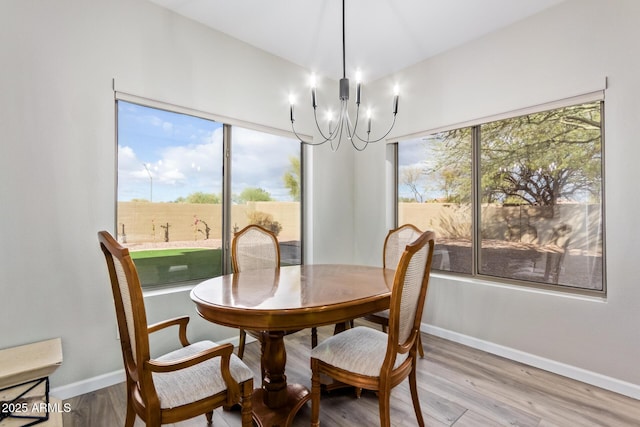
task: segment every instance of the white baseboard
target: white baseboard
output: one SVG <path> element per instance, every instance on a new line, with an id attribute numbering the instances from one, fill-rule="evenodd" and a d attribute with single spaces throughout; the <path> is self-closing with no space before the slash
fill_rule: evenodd
<path id="1" fill-rule="evenodd" d="M 50 394 L 62 400 L 65 400 L 77 396 L 88 393 L 117 384 L 125 381 L 125 375 L 124 368 L 120 370 L 104 374 L 59 387 L 55 387 L 51 389 Z"/>
<path id="2" fill-rule="evenodd" d="M 436 336 L 474 348 L 554 373 L 627 396 L 636 399 L 640 399 L 640 385 L 631 383 L 590 371 L 542 357 L 455 332 L 423 323 L 421 325 L 421 331 Z"/>
<path id="3" fill-rule="evenodd" d="M 70 399 L 71 398 L 124 382 L 126 379 L 124 369 L 100 375 L 66 385 L 52 388 L 50 394 L 62 400 Z M 226 340 L 216 341 L 218 344 L 232 343 L 237 347 L 239 339 L 237 336 Z M 256 340 L 247 334 L 246 342 L 247 344 Z"/>
<path id="4" fill-rule="evenodd" d="M 512 360 L 551 372 L 636 399 L 640 400 L 640 385 L 627 382 L 573 366 L 493 343 L 455 332 L 422 323 L 420 331 L 436 336 Z M 63 400 L 91 392 L 120 383 L 125 381 L 124 369 L 112 372 L 51 389 L 51 395 Z M 238 337 L 220 343 L 230 342 L 237 346 Z M 252 337 L 247 336 L 247 343 L 253 341 Z"/>

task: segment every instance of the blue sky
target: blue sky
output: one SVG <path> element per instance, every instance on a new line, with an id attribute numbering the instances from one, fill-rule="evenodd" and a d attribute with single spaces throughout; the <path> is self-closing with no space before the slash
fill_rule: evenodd
<path id="1" fill-rule="evenodd" d="M 222 123 L 191 116 L 179 114 L 119 101 L 118 106 L 118 200 L 149 199 L 152 191 L 153 202 L 169 202 L 197 191 L 220 194 L 222 190 Z M 300 144 L 295 140 L 238 127 L 232 127 L 232 193 L 238 194 L 246 187 L 259 187 L 269 192 L 275 200 L 291 200 L 288 190 L 283 185 L 283 173 L 290 168 L 289 156 L 299 156 Z"/>
<path id="2" fill-rule="evenodd" d="M 400 198 L 413 198 L 414 194 L 407 185 L 402 183 L 403 172 L 408 169 L 416 168 L 422 171 L 426 170 L 429 166 L 433 166 L 433 156 L 428 137 L 422 137 L 414 139 L 401 141 L 398 145 L 398 163 L 399 183 L 398 194 Z M 417 182 L 417 186 L 423 197 L 427 200 L 435 199 L 442 196 L 442 192 L 438 188 L 438 183 L 433 182 L 433 178 L 423 172 Z"/>

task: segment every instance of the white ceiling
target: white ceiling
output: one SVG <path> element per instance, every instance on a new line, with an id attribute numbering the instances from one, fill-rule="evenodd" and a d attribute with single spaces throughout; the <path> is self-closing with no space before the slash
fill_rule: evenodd
<path id="1" fill-rule="evenodd" d="M 352 77 L 356 69 L 360 69 L 364 82 L 382 77 L 528 17 L 565 0 L 346 0 L 346 63 L 347 77 Z M 155 3 L 252 45 L 323 75 L 337 79 L 342 76 L 342 2 L 338 0 L 149 0 Z"/>

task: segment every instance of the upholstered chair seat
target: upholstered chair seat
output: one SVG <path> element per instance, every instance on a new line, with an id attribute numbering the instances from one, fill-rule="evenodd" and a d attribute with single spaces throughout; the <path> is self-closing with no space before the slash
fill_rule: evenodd
<path id="1" fill-rule="evenodd" d="M 177 371 L 165 373 L 153 372 L 153 380 L 160 403 L 162 409 L 173 408 L 217 394 L 228 389 L 221 374 L 220 358 L 214 358 L 193 366 Z M 196 355 L 196 354 L 220 346 L 216 343 L 204 340 L 176 350 L 154 359 L 158 362 L 172 362 Z M 253 373 L 237 356 L 232 354 L 230 358 L 230 373 L 236 382 L 241 383 L 253 378 Z"/>
<path id="2" fill-rule="evenodd" d="M 325 363 L 344 370 L 358 374 L 372 377 L 379 376 L 385 357 L 389 338 L 385 332 L 366 327 L 359 326 L 335 335 L 322 342 L 312 350 L 311 356 Z M 398 355 L 395 362 L 394 369 L 399 366 L 407 359 L 408 353 Z"/>

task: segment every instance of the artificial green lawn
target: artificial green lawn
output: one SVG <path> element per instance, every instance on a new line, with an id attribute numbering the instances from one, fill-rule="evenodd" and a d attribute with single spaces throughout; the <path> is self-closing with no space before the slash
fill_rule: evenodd
<path id="1" fill-rule="evenodd" d="M 135 264 L 142 285 L 164 284 L 178 282 L 204 279 L 222 275 L 222 249 L 176 248 L 170 249 L 159 249 L 136 251 L 129 252 Z"/>

